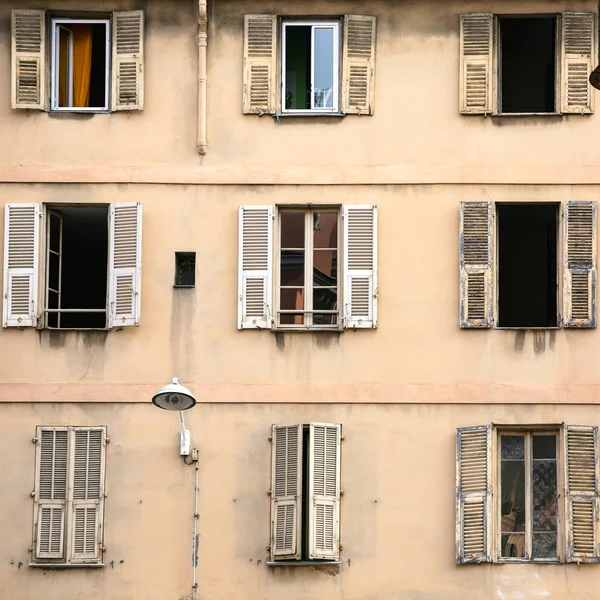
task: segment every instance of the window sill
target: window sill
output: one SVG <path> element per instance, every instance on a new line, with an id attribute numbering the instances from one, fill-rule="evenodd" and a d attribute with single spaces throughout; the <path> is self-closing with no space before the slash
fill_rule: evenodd
<path id="1" fill-rule="evenodd" d="M 551 112 L 535 112 L 531 113 L 491 113 L 491 117 L 564 117 L 563 113 Z"/>
<path id="2" fill-rule="evenodd" d="M 341 118 L 346 116 L 346 113 L 336 112 L 327 112 L 306 111 L 302 112 L 288 113 L 286 112 L 277 114 L 272 116 L 277 119 L 281 118 L 306 117 L 330 117 Z"/>
<path id="3" fill-rule="evenodd" d="M 28 566 L 33 568 L 54 569 L 60 569 L 83 568 L 101 568 L 105 567 L 105 563 L 45 563 L 29 562 Z"/>
<path id="4" fill-rule="evenodd" d="M 341 561 L 315 560 L 289 560 L 287 561 L 266 561 L 266 565 L 269 567 L 315 567 L 322 566 L 341 567 Z"/>
<path id="5" fill-rule="evenodd" d="M 272 333 L 337 333 L 341 333 L 344 329 L 337 327 L 310 328 L 295 328 L 276 327 L 272 328 Z"/>
<path id="6" fill-rule="evenodd" d="M 539 327 L 513 327 L 509 326 L 501 327 L 498 326 L 493 328 L 497 330 L 514 331 L 555 331 L 563 328 L 557 326 Z"/>
<path id="7" fill-rule="evenodd" d="M 66 109 L 50 109 L 48 112 L 51 114 L 69 114 L 73 115 L 80 114 L 86 115 L 87 114 L 111 114 L 111 110 L 101 108 L 79 109 L 64 108 Z"/>

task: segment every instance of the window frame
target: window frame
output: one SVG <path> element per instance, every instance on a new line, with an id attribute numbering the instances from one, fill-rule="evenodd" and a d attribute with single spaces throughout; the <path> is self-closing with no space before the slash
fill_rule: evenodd
<path id="1" fill-rule="evenodd" d="M 312 19 L 308 20 L 288 19 L 283 18 L 280 22 L 281 26 L 281 51 L 279 63 L 279 70 L 281 86 L 280 99 L 281 113 L 288 115 L 315 115 L 340 114 L 341 52 L 340 44 L 341 38 L 340 32 L 341 26 L 340 20 L 324 20 Z M 311 105 L 314 104 L 313 84 L 314 80 L 314 56 L 315 29 L 322 28 L 333 28 L 333 34 L 333 104 L 332 108 L 289 109 L 285 109 L 286 71 L 286 29 L 291 26 L 311 26 L 311 92 L 310 97 Z"/>
<path id="2" fill-rule="evenodd" d="M 343 259 L 342 251 L 343 241 L 343 234 L 342 207 L 338 205 L 303 205 L 276 206 L 275 248 L 274 283 L 273 289 L 274 301 L 274 330 L 301 331 L 340 331 L 343 327 L 342 319 L 343 297 L 343 282 L 341 278 Z M 305 237 L 304 294 L 304 310 L 286 310 L 284 314 L 304 313 L 304 324 L 281 324 L 280 320 L 281 312 L 281 284 L 281 216 L 282 212 L 304 212 L 305 218 Z M 335 212 L 337 216 L 337 262 L 336 266 L 337 296 L 337 311 L 316 311 L 312 310 L 313 298 L 313 279 L 312 275 L 313 263 L 313 242 L 311 234 L 312 229 L 312 215 L 317 212 Z M 337 314 L 337 320 L 335 324 L 314 325 L 311 318 L 315 314 Z"/>
<path id="3" fill-rule="evenodd" d="M 94 18 L 75 18 L 51 17 L 50 21 L 51 33 L 50 56 L 50 112 L 102 113 L 110 113 L 111 64 L 112 22 L 111 18 L 102 19 Z M 105 83 L 105 102 L 103 107 L 58 107 L 59 82 L 59 48 L 57 43 L 58 39 L 57 33 L 61 25 L 66 23 L 75 24 L 104 24 L 106 32 Z M 72 58 L 70 64 L 70 73 L 72 73 Z M 70 53 L 72 57 L 72 46 L 70 46 Z"/>

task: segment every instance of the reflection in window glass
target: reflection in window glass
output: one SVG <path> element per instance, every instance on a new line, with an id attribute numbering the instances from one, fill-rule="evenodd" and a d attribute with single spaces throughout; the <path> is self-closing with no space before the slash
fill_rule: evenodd
<path id="1" fill-rule="evenodd" d="M 558 503 L 557 492 L 556 435 L 533 435 L 532 495 L 533 506 L 532 525 L 532 558 L 551 558 L 557 556 Z"/>
<path id="2" fill-rule="evenodd" d="M 524 436 L 501 436 L 501 526 L 501 553 L 503 557 L 525 557 L 525 455 L 524 451 L 525 441 Z"/>

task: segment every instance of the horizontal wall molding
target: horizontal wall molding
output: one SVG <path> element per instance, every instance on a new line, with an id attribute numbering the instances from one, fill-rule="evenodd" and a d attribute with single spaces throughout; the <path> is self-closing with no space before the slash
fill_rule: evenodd
<path id="1" fill-rule="evenodd" d="M 493 384 L 379 384 L 375 383 L 313 384 L 287 383 L 277 384 L 244 384 L 188 382 L 182 379 L 182 384 L 191 389 L 200 403 L 255 404 L 309 403 L 322 404 L 340 403 L 351 404 L 568 404 L 600 404 L 600 384 L 533 385 L 528 386 Z M 0 403 L 26 403 L 30 402 L 49 403 L 63 402 L 116 403 L 150 403 L 153 395 L 166 382 L 162 381 L 149 384 L 114 383 L 0 383 Z"/>
<path id="2" fill-rule="evenodd" d="M 181 166 L 175 165 L 153 166 L 72 166 L 48 165 L 0 165 L 0 183 L 56 184 L 61 183 L 96 184 L 236 185 L 433 185 L 437 184 L 512 185 L 600 185 L 600 169 L 595 165 L 550 165 L 498 164 L 485 166 L 462 164 L 450 165 L 412 166 L 408 165 L 298 166 L 257 165 L 235 166 Z"/>

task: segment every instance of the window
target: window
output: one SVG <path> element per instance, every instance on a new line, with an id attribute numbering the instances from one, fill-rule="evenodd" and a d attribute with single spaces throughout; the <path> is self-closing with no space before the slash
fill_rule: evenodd
<path id="1" fill-rule="evenodd" d="M 38 427 L 36 431 L 35 487 L 34 494 L 34 521 L 31 565 L 81 565 L 100 566 L 102 562 L 105 470 L 106 450 L 106 427 Z"/>
<path id="2" fill-rule="evenodd" d="M 507 203 L 471 202 L 461 203 L 460 256 L 460 325 L 464 328 L 490 328 L 495 326 L 517 328 L 596 327 L 595 301 L 596 259 L 596 203 L 588 201 L 569 201 L 561 206 L 555 203 Z M 562 264 L 562 276 L 559 280 L 559 257 Z M 559 224 L 562 229 L 562 237 L 558 234 Z"/>
<path id="3" fill-rule="evenodd" d="M 461 65 L 460 105 L 462 114 L 513 114 L 587 114 L 593 112 L 593 98 L 588 81 L 594 56 L 595 38 L 594 13 L 567 12 L 557 15 L 513 16 L 509 15 L 498 16 L 486 13 L 461 14 Z"/>
<path id="4" fill-rule="evenodd" d="M 195 287 L 195 278 L 196 256 L 196 252 L 175 252 L 175 259 L 176 263 L 175 272 L 175 282 L 174 287 L 185 288 L 190 288 Z"/>
<path id="5" fill-rule="evenodd" d="M 275 14 L 245 15 L 243 94 L 243 112 L 247 114 L 298 114 L 302 115 L 345 114 L 373 114 L 375 55 L 375 16 L 349 15 L 337 20 L 281 19 Z"/>
<path id="6" fill-rule="evenodd" d="M 239 262 L 238 329 L 257 329 L 270 328 L 294 331 L 313 331 L 349 328 L 375 328 L 377 320 L 377 209 L 373 206 L 349 205 L 338 208 L 313 206 L 307 207 L 242 206 L 239 212 Z"/>
<path id="7" fill-rule="evenodd" d="M 340 462 L 341 426 L 336 424 L 312 423 L 287 426 L 272 426 L 271 536 L 271 564 L 277 564 L 281 561 L 339 561 L 340 483 Z"/>
<path id="8" fill-rule="evenodd" d="M 137 203 L 121 203 L 112 205 L 22 204 L 7 204 L 6 209 L 3 321 L 3 327 L 30 327 L 35 326 L 58 329 L 95 329 L 139 325 L 141 301 L 141 205 Z M 43 277 L 38 276 L 41 263 Z M 42 288 L 38 292 L 38 280 Z"/>
<path id="9" fill-rule="evenodd" d="M 457 429 L 457 563 L 504 562 L 600 562 L 597 538 L 596 504 L 599 496 L 598 483 L 597 426 L 561 426 L 466 427 Z"/>
<path id="10" fill-rule="evenodd" d="M 283 21 L 282 90 L 283 94 L 282 103 L 284 112 L 303 111 L 338 111 L 338 73 L 339 51 L 339 22 L 322 22 L 312 23 Z"/>
<path id="11" fill-rule="evenodd" d="M 144 16 L 142 11 L 117 11 L 100 18 L 80 18 L 54 17 L 47 15 L 46 10 L 12 10 L 12 109 L 44 110 L 76 112 L 92 112 L 128 110 L 143 110 L 143 97 Z M 47 22 L 50 40 L 46 39 Z"/>

